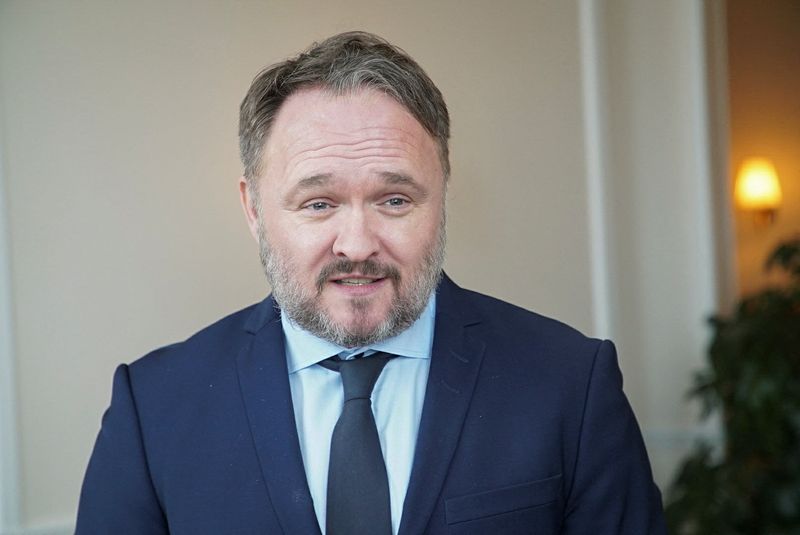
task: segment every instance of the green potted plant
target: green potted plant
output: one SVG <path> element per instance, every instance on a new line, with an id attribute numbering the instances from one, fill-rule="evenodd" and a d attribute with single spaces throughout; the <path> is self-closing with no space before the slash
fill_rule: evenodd
<path id="1" fill-rule="evenodd" d="M 701 442 L 684 460 L 666 497 L 666 513 L 671 535 L 769 535 L 800 534 L 800 237 L 780 244 L 767 260 L 766 269 L 780 269 L 788 275 L 789 283 L 779 288 L 771 288 L 743 299 L 730 318 L 717 317 L 710 319 L 714 333 L 709 352 L 708 368 L 697 374 L 690 396 L 701 401 L 703 417 L 718 415 L 723 433 L 718 445 Z"/>

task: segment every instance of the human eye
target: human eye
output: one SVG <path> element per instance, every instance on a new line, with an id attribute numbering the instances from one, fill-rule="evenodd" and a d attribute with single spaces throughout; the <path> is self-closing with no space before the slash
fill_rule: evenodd
<path id="1" fill-rule="evenodd" d="M 324 200 L 314 200 L 303 204 L 301 208 L 306 211 L 313 214 L 320 214 L 325 213 L 329 211 L 335 207 L 331 202 Z"/>
<path id="2" fill-rule="evenodd" d="M 398 208 L 402 207 L 408 204 L 408 200 L 400 197 L 393 197 L 384 202 L 386 205 L 391 207 Z"/>
<path id="3" fill-rule="evenodd" d="M 407 197 L 403 196 L 399 196 L 395 195 L 386 198 L 381 204 L 386 207 L 394 209 L 404 209 L 411 206 L 411 201 Z"/>
<path id="4" fill-rule="evenodd" d="M 381 200 L 379 204 L 382 209 L 388 214 L 393 215 L 403 215 L 411 209 L 412 203 L 408 197 L 400 195 L 390 195 Z"/>

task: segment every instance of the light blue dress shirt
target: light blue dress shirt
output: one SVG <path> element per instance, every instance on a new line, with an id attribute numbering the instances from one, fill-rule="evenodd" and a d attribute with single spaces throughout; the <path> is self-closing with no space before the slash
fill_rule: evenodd
<path id="1" fill-rule="evenodd" d="M 429 370 L 435 318 L 435 294 L 433 294 L 419 319 L 410 327 L 393 338 L 363 348 L 347 349 L 317 337 L 300 328 L 282 314 L 281 318 L 285 339 L 289 379 L 296 423 L 304 466 L 319 525 L 325 535 L 327 480 L 331 434 L 343 407 L 343 391 L 339 374 L 316 364 L 336 354 L 347 358 L 366 351 L 380 351 L 399 356 L 388 363 L 379 377 L 373 390 L 372 403 L 376 424 L 387 469 L 390 496 L 393 534 L 398 534 L 403 505 L 409 481 Z"/>

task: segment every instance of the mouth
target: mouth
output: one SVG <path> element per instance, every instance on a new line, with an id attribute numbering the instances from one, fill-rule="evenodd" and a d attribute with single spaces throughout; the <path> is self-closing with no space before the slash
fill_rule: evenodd
<path id="1" fill-rule="evenodd" d="M 398 268 L 389 264 L 384 264 L 369 260 L 359 263 L 341 260 L 326 265 L 321 271 L 316 282 L 317 291 L 319 296 L 327 288 L 334 288 L 343 295 L 354 297 L 366 297 L 383 290 L 388 286 L 399 287 L 400 275 Z"/>
<path id="2" fill-rule="evenodd" d="M 384 278 L 380 277 L 349 276 L 347 277 L 332 279 L 333 283 L 345 286 L 351 286 L 356 287 L 369 285 L 384 280 Z"/>
<path id="3" fill-rule="evenodd" d="M 339 276 L 329 279 L 329 283 L 341 295 L 347 296 L 349 298 L 364 298 L 373 296 L 382 291 L 384 287 L 390 280 L 385 277 L 368 276 L 361 274 L 348 274 L 343 276 Z"/>

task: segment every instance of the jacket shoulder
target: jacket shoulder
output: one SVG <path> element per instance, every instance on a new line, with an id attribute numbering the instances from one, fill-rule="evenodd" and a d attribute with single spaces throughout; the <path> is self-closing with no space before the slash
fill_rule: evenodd
<path id="1" fill-rule="evenodd" d="M 596 349 L 602 340 L 589 337 L 577 329 L 563 322 L 499 299 L 474 291 L 466 289 L 459 289 L 461 306 L 466 309 L 498 337 L 504 337 L 524 343 L 532 343 L 536 345 L 546 342 L 550 345 L 554 343 L 565 346 L 590 346 Z"/>
<path id="2" fill-rule="evenodd" d="M 136 375 L 162 371 L 190 364 L 194 367 L 210 364 L 216 359 L 229 357 L 237 353 L 248 341 L 247 327 L 253 316 L 257 314 L 261 308 L 269 306 L 268 299 L 232 313 L 203 328 L 182 341 L 163 346 L 154 350 L 132 362 L 128 366 L 132 374 Z"/>

